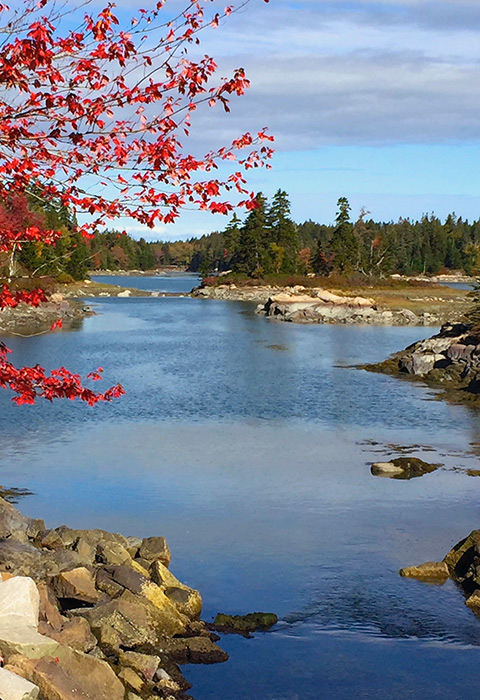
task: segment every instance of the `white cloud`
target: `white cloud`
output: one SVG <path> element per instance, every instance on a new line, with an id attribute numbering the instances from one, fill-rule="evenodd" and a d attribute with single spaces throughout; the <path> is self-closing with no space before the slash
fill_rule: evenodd
<path id="1" fill-rule="evenodd" d="M 206 144 L 216 138 L 227 140 L 246 130 L 253 130 L 268 125 L 277 138 L 276 149 L 309 149 L 325 144 L 447 143 L 480 140 L 480 92 L 474 88 L 478 83 L 479 61 L 477 21 L 480 17 L 480 6 L 472 2 L 432 2 L 358 0 L 347 4 L 318 1 L 290 3 L 279 0 L 265 7 L 255 2 L 217 32 L 208 36 L 213 55 L 220 56 L 223 73 L 243 64 L 253 85 L 246 96 L 232 102 L 232 115 L 227 117 L 218 110 L 197 115 L 196 137 Z"/>

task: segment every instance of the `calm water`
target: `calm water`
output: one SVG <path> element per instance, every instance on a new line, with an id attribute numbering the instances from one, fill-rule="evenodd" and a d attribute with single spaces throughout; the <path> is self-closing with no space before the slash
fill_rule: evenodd
<path id="1" fill-rule="evenodd" d="M 438 402 L 422 386 L 346 368 L 356 362 L 375 361 L 429 333 L 432 329 L 297 325 L 272 323 L 253 314 L 253 305 L 186 298 L 111 299 L 95 303 L 98 315 L 85 321 L 81 330 L 29 339 L 7 339 L 18 365 L 39 361 L 50 368 L 62 364 L 82 372 L 104 365 L 107 383 L 121 380 L 128 394 L 115 404 L 90 408 L 67 402 L 31 407 L 11 407 L 7 392 L 0 392 L 1 484 L 30 487 L 36 494 L 22 501 L 23 512 L 46 519 L 49 526 L 101 527 L 139 536 L 165 534 L 173 551 L 172 571 L 203 594 L 205 620 L 219 612 L 275 611 L 281 621 L 272 631 L 249 640 L 226 636 L 221 642 L 232 658 L 225 665 L 185 667 L 196 700 L 318 700 L 435 698 L 476 700 L 480 659 L 480 622 L 465 608 L 461 594 L 450 581 L 441 588 L 399 578 L 400 566 L 443 557 L 451 545 L 480 524 L 479 499 L 480 481 L 452 468 L 479 467 L 472 443 L 480 442 L 479 416 L 466 408 Z M 401 481 L 371 477 L 368 463 L 396 454 L 391 444 L 420 445 L 415 454 L 446 467 L 420 479 Z M 138 278 L 138 284 L 170 286 L 166 278 Z M 183 277 L 179 291 L 187 291 L 196 281 Z"/>
<path id="2" fill-rule="evenodd" d="M 116 285 L 133 287 L 144 290 L 152 291 L 176 293 L 180 294 L 190 292 L 192 288 L 200 283 L 201 278 L 197 275 L 178 273 L 166 275 L 144 276 L 135 277 L 114 275 L 106 276 L 91 276 L 92 281 L 99 281 Z"/>

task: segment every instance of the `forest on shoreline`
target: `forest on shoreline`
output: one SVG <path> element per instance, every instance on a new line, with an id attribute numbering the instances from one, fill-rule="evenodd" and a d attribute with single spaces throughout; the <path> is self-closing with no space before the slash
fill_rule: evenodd
<path id="1" fill-rule="evenodd" d="M 77 281 L 100 270 L 151 270 L 169 266 L 200 273 L 203 277 L 226 270 L 252 278 L 262 278 L 273 275 L 357 275 L 380 278 L 396 273 L 408 275 L 435 274 L 461 269 L 468 275 L 477 275 L 480 268 L 480 219 L 470 222 L 452 213 L 443 221 L 433 214 L 425 214 L 419 221 L 401 217 L 397 222 L 376 222 L 364 208 L 353 221 L 348 198 L 340 197 L 337 202 L 337 212 L 334 224 L 324 224 L 309 220 L 299 224 L 292 220 L 287 192 L 278 189 L 270 202 L 260 192 L 256 198 L 257 207 L 240 220 L 235 214 L 223 230 L 185 240 L 148 242 L 143 238 L 136 240 L 127 234 L 115 230 L 96 233 L 91 239 L 84 239 L 77 233 L 75 216 L 64 206 L 55 202 L 39 205 L 35 197 L 16 199 L 0 206 L 0 226 L 17 227 L 34 225 L 63 231 L 55 247 L 32 241 L 19 246 L 15 258 L 15 276 L 50 277 L 59 282 Z M 3 276 L 7 276 L 7 258 L 0 260 Z"/>

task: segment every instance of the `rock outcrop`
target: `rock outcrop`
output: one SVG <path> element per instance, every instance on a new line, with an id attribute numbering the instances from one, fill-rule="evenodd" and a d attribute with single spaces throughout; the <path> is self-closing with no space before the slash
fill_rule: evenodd
<path id="1" fill-rule="evenodd" d="M 444 324 L 439 333 L 425 340 L 420 341 L 393 355 L 383 362 L 373 365 L 363 365 L 361 368 L 371 371 L 387 373 L 422 381 L 434 387 L 441 388 L 459 400 L 477 400 L 480 396 L 480 330 L 467 323 Z"/>
<path id="2" fill-rule="evenodd" d="M 265 304 L 260 304 L 256 310 L 257 314 L 283 321 L 298 323 L 366 324 L 375 325 L 424 325 L 425 319 L 418 316 L 408 309 L 392 310 L 377 308 L 373 299 L 358 297 L 339 296 L 326 290 L 311 290 L 311 295 L 282 293 L 271 296 Z"/>
<path id="3" fill-rule="evenodd" d="M 442 583 L 449 577 L 459 586 L 464 594 L 466 605 L 480 616 L 480 528 L 473 531 L 465 538 L 460 541 L 449 551 L 441 562 L 427 562 L 423 564 L 404 568 L 399 571 L 400 575 L 411 578 L 415 578 L 419 580 Z"/>
<path id="4" fill-rule="evenodd" d="M 199 619 L 202 602 L 198 592 L 183 584 L 169 571 L 170 551 L 163 536 L 140 539 L 100 530 L 76 530 L 63 526 L 48 530 L 42 521 L 26 518 L 10 504 L 0 498 L 0 650 L 6 669 L 0 669 L 0 698 L 7 700 L 71 700 L 80 697 L 90 700 L 122 700 L 135 697 L 151 700 L 157 698 L 182 699 L 189 686 L 176 664 L 223 662 L 229 656 L 214 643 L 219 638 Z"/>
<path id="5" fill-rule="evenodd" d="M 386 462 L 376 462 L 371 464 L 371 473 L 375 476 L 387 477 L 397 479 L 403 479 L 407 480 L 423 476 L 425 474 L 433 472 L 441 466 L 440 464 L 432 464 L 415 457 L 399 457 Z"/>
<path id="6" fill-rule="evenodd" d="M 80 303 L 66 300 L 61 294 L 56 293 L 51 296 L 48 302 L 42 303 L 36 308 L 23 303 L 14 308 L 3 309 L 0 320 L 0 332 L 5 335 L 10 333 L 27 336 L 49 331 L 53 323 L 60 319 L 65 329 L 77 327 L 82 322 L 83 318 L 94 315 L 92 309 Z"/>

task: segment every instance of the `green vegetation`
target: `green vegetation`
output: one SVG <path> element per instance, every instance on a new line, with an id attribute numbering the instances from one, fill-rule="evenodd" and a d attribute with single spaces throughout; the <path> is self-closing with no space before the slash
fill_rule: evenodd
<path id="1" fill-rule="evenodd" d="M 89 252 L 89 257 L 87 264 L 90 271 L 101 269 L 118 270 L 129 270 L 133 269 L 144 270 L 154 269 L 160 262 L 156 257 L 153 245 L 148 243 L 142 238 L 137 241 L 127 235 L 114 231 L 97 233 L 93 239 L 87 241 Z"/>
<path id="2" fill-rule="evenodd" d="M 339 284 L 351 279 L 355 286 L 362 286 L 362 280 L 385 279 L 391 274 L 433 274 L 455 269 L 474 275 L 480 271 L 480 220 L 471 223 L 451 213 L 443 222 L 433 214 L 423 216 L 420 221 L 401 219 L 396 222 L 375 222 L 363 208 L 356 220 L 352 222 L 350 205 L 346 197 L 338 198 L 336 219 L 333 225 L 320 224 L 311 220 L 298 224 L 292 220 L 287 192 L 279 188 L 270 202 L 259 192 L 256 198 L 257 207 L 249 212 L 242 221 L 235 214 L 224 230 L 184 241 L 162 242 L 147 242 L 142 238 L 138 241 L 116 231 L 99 232 L 90 240 L 84 240 L 76 231 L 76 219 L 67 208 L 56 202 L 44 203 L 32 193 L 22 211 L 13 211 L 17 218 L 51 229 L 62 230 L 62 236 L 54 247 L 38 243 L 26 243 L 16 254 L 16 263 L 20 274 L 51 277 L 62 282 L 81 279 L 96 270 L 147 270 L 165 266 L 179 267 L 206 277 L 216 272 L 229 271 L 249 279 L 278 281 L 292 279 L 294 284 L 305 284 L 305 278 L 309 275 L 339 279 Z M 13 217 L 7 205 L 3 205 L 0 217 Z"/>
<path id="3" fill-rule="evenodd" d="M 338 199 L 335 225 L 321 224 L 310 220 L 300 224 L 293 223 L 287 193 L 280 189 L 274 196 L 270 205 L 261 192 L 257 196 L 258 208 L 250 212 L 242 223 L 235 215 L 223 231 L 187 241 L 156 245 L 165 264 L 186 264 L 189 270 L 205 273 L 229 270 L 255 277 L 263 277 L 272 273 L 329 275 L 336 272 L 345 275 L 358 273 L 366 277 L 383 277 L 393 273 L 407 274 L 432 274 L 455 269 L 473 275 L 480 266 L 480 219 L 471 223 L 451 213 L 444 222 L 433 214 L 426 214 L 418 221 L 402 218 L 395 222 L 375 222 L 363 208 L 355 221 L 351 221 L 351 208 L 345 196 Z"/>

